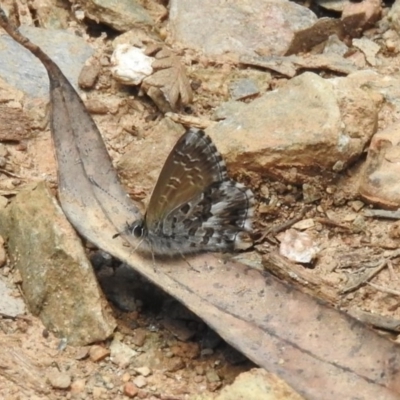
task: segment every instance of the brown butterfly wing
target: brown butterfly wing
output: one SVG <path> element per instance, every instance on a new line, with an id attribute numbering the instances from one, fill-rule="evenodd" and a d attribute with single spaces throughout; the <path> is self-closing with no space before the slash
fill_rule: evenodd
<path id="1" fill-rule="evenodd" d="M 208 187 L 212 184 L 227 179 L 227 173 L 225 164 L 220 154 L 211 140 L 203 131 L 191 128 L 179 139 L 169 155 L 163 167 L 150 199 L 145 217 L 145 222 L 148 230 L 152 231 L 160 220 L 164 218 L 173 210 L 183 204 L 200 195 Z"/>

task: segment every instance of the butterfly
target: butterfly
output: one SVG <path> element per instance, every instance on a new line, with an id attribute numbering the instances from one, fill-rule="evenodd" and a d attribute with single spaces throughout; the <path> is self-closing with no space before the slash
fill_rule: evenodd
<path id="1" fill-rule="evenodd" d="M 201 130 L 191 128 L 179 139 L 170 153 L 162 169 L 153 191 L 144 217 L 127 226 L 126 232 L 141 240 L 137 250 L 161 256 L 166 255 L 172 256 L 209 251 L 233 251 L 243 245 L 246 234 L 251 232 L 254 209 L 254 200 L 253 193 L 243 185 L 229 178 L 226 167 L 221 155 L 209 137 Z"/>

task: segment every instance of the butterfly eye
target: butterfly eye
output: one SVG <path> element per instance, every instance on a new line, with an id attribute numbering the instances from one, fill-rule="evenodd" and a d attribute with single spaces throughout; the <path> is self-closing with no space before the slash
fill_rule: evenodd
<path id="1" fill-rule="evenodd" d="M 133 224 L 132 225 L 130 229 L 131 229 L 131 233 L 137 238 L 141 238 L 146 235 L 146 230 L 143 221 L 138 221 Z"/>

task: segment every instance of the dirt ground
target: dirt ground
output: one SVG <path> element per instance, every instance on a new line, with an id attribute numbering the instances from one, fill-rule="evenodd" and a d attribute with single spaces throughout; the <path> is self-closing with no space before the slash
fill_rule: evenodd
<path id="1" fill-rule="evenodd" d="M 202 322 L 155 287 L 138 276 L 139 285 L 133 290 L 134 311 L 121 310 L 121 305 L 109 294 L 118 323 L 116 339 L 139 353 L 128 367 L 121 361 L 110 361 L 108 349 L 110 342 L 78 348 L 63 345 L 62 341 L 46 330 L 38 319 L 31 315 L 14 318 L 0 317 L 1 342 L 7 337 L 6 350 L 0 355 L 1 361 L 10 368 L 0 373 L 0 397 L 5 399 L 76 398 L 110 399 L 136 396 L 142 399 L 186 399 L 193 394 L 212 395 L 254 365 L 222 341 Z M 340 176 L 330 177 L 321 176 L 313 185 L 318 194 L 318 202 L 305 203 L 301 187 L 266 178 L 261 181 L 248 179 L 257 198 L 256 245 L 248 259 L 273 252 L 278 246 L 276 235 L 287 222 L 301 215 L 303 219 L 315 219 L 313 234 L 317 236 L 321 251 L 316 262 L 306 267 L 301 266 L 295 272 L 310 282 L 310 276 L 318 289 L 310 291 L 328 301 L 338 308 L 346 310 L 361 319 L 367 318 L 363 312 L 370 312 L 375 318 L 366 322 L 383 330 L 392 340 L 396 340 L 400 318 L 399 261 L 400 221 L 365 217 L 361 213 L 369 206 L 360 201 L 358 194 L 358 180 L 365 161 L 364 156 Z M 110 105 L 114 99 L 129 100 L 129 107 L 139 111 L 131 114 L 127 123 L 131 128 L 130 133 L 118 123 L 126 120 L 126 109 L 121 108 L 115 113 L 94 114 L 94 118 L 104 136 L 111 156 L 116 163 L 136 137 L 147 137 L 164 116 L 147 96 L 133 97 L 139 93 L 115 83 L 104 68 L 95 91 L 88 92 L 87 99 L 106 99 Z M 24 165 L 24 177 L 6 175 L 2 180 L 2 188 L 11 187 L 18 192 L 18 178 L 24 182 L 35 181 L 45 173 L 56 187 L 56 169 L 49 132 L 45 131 L 26 142 L 5 145 L 15 165 Z M 188 114 L 208 121 L 210 109 L 225 100 L 228 92 L 227 83 L 231 74 L 241 72 L 233 63 L 226 62 L 216 63 L 203 57 L 202 64 L 208 67 L 207 77 L 202 73 L 203 89 L 196 92 L 196 101 L 188 109 Z M 94 46 L 99 57 L 111 52 L 111 42 L 87 34 L 85 22 L 76 29 Z M 18 290 L 18 274 L 7 264 L 0 273 L 15 284 L 16 296 L 23 296 Z M 115 273 L 115 268 L 101 266 L 97 272 L 101 282 Z M 151 188 L 138 186 L 132 194 L 143 200 Z M 272 271 L 287 280 L 301 286 L 301 282 L 293 282 L 288 271 Z M 271 88 L 284 84 L 285 79 L 272 76 Z M 197 78 L 196 64 L 188 69 L 189 77 L 195 82 Z M 182 53 L 183 63 L 198 55 Z M 18 354 L 21 347 L 31 358 L 23 359 Z M 389 124 L 383 113 L 379 125 L 383 127 Z M 276 202 L 272 204 L 266 200 L 265 191 Z M 277 229 L 263 237 L 264 232 L 272 227 Z M 91 22 L 89 32 L 99 29 Z M 93 249 L 88 249 L 88 255 L 93 254 Z M 50 391 L 45 379 L 50 380 Z M 188 338 L 180 340 L 189 331 Z M 51 378 L 46 375 L 53 370 Z"/>

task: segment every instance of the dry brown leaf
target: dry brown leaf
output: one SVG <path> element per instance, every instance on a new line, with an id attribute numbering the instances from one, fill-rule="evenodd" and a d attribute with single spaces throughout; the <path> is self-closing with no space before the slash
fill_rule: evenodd
<path id="1" fill-rule="evenodd" d="M 156 59 L 151 66 L 157 71 L 154 74 L 144 80 L 144 81 L 147 86 L 154 86 L 160 89 L 164 95 L 173 110 L 179 105 L 184 106 L 192 102 L 193 95 L 190 84 L 183 66 L 180 59 L 167 48 L 162 48 L 155 56 Z"/>

